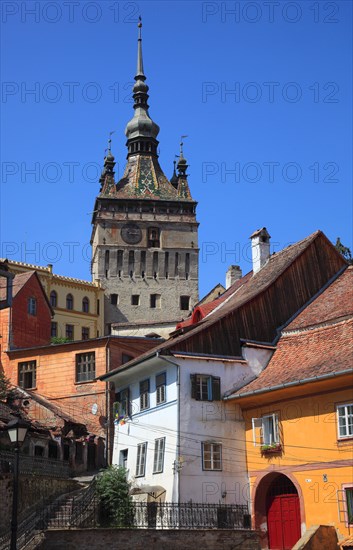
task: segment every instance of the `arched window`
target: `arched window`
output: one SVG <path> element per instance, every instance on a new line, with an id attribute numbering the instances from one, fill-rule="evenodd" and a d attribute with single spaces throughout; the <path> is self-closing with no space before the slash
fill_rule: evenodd
<path id="1" fill-rule="evenodd" d="M 50 303 L 52 307 L 57 307 L 57 293 L 54 289 L 50 294 Z"/>
<path id="2" fill-rule="evenodd" d="M 74 302 L 72 294 L 67 294 L 66 299 L 66 308 L 69 310 L 73 310 Z"/>
<path id="3" fill-rule="evenodd" d="M 89 299 L 86 297 L 84 297 L 82 301 L 82 311 L 86 313 L 90 312 L 89 311 Z"/>

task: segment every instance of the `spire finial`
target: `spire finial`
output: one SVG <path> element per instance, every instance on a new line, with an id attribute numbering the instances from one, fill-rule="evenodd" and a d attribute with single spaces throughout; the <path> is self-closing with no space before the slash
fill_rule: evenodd
<path id="1" fill-rule="evenodd" d="M 183 154 L 183 144 L 184 146 L 183 139 L 184 139 L 189 136 L 185 135 L 182 135 L 181 138 L 180 145 L 180 149 L 179 160 L 177 165 L 178 171 L 178 175 L 186 177 L 186 171 L 188 167 L 187 161 L 186 160 Z"/>
<path id="2" fill-rule="evenodd" d="M 137 77 L 145 76 L 144 73 L 143 65 L 142 48 L 142 21 L 141 16 L 139 16 L 138 29 L 139 29 L 138 34 L 138 48 L 137 67 L 137 71 L 135 79 L 137 79 Z"/>
<path id="3" fill-rule="evenodd" d="M 187 135 L 183 135 L 181 136 L 180 147 L 180 158 L 184 158 L 183 153 L 183 148 L 184 142 L 183 144 L 183 139 L 188 137 Z"/>

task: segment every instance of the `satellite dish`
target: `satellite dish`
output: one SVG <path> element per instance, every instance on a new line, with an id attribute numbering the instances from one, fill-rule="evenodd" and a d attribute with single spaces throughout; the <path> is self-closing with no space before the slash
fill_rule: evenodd
<path id="1" fill-rule="evenodd" d="M 92 406 L 92 407 L 91 411 L 93 415 L 96 415 L 98 411 L 98 406 L 95 402 Z"/>

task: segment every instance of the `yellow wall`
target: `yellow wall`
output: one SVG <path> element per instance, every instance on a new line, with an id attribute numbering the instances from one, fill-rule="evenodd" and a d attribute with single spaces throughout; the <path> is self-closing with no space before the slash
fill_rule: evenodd
<path id="1" fill-rule="evenodd" d="M 82 327 L 89 327 L 89 334 L 90 338 L 94 338 L 98 336 L 104 336 L 104 292 L 98 283 L 92 283 L 69 277 L 61 276 L 52 273 L 52 266 L 44 267 L 18 262 L 9 261 L 8 265 L 11 272 L 16 273 L 21 273 L 30 270 L 36 270 L 46 293 L 49 299 L 51 290 L 56 290 L 58 296 L 57 307 L 53 307 L 55 314 L 53 321 L 58 323 L 58 337 L 65 337 L 66 329 L 66 324 L 74 325 L 74 340 L 81 340 L 82 336 Z M 73 310 L 67 310 L 66 305 L 66 297 L 70 292 L 74 298 L 74 306 Z M 82 299 L 86 296 L 89 300 L 89 313 L 82 312 Z M 99 314 L 97 314 L 97 300 L 99 300 Z"/>
<path id="2" fill-rule="evenodd" d="M 242 407 L 246 423 L 246 442 L 248 469 L 250 478 L 252 501 L 255 497 L 256 489 L 266 474 L 274 471 L 287 475 L 297 487 L 301 502 L 302 526 L 307 529 L 314 524 L 334 523 L 342 534 L 348 534 L 343 512 L 344 505 L 338 502 L 341 498 L 340 492 L 346 484 L 353 486 L 353 439 L 339 439 L 337 425 L 336 404 L 353 403 L 352 391 L 347 383 L 345 389 L 338 389 L 280 401 L 273 401 L 270 405 L 264 404 L 251 408 Z M 261 453 L 261 448 L 253 443 L 252 417 L 260 417 L 270 413 L 279 413 L 282 453 L 265 457 Z M 323 480 L 325 474 L 327 481 Z"/>

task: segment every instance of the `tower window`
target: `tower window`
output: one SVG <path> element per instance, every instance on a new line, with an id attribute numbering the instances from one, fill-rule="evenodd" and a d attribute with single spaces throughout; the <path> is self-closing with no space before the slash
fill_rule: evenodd
<path id="1" fill-rule="evenodd" d="M 190 297 L 188 296 L 180 296 L 180 309 L 183 310 L 189 310 L 190 308 Z"/>
<path id="2" fill-rule="evenodd" d="M 190 254 L 188 253 L 186 253 L 185 258 L 185 279 L 187 280 L 189 279 L 190 263 Z"/>
<path id="3" fill-rule="evenodd" d="M 146 253 L 145 251 L 141 251 L 140 266 L 140 273 L 142 278 L 146 277 L 145 276 L 146 268 Z"/>
<path id="4" fill-rule="evenodd" d="M 57 293 L 54 289 L 50 294 L 50 303 L 52 307 L 57 307 Z"/>
<path id="5" fill-rule="evenodd" d="M 118 276 L 121 277 L 121 273 L 123 268 L 123 250 L 118 250 L 117 253 L 117 264 Z"/>
<path id="6" fill-rule="evenodd" d="M 132 278 L 134 274 L 135 264 L 135 256 L 134 251 L 129 251 L 128 266 L 128 270 L 131 278 Z"/>
<path id="7" fill-rule="evenodd" d="M 118 294 L 111 294 L 110 296 L 110 300 L 112 305 L 117 305 L 118 303 Z"/>
<path id="8" fill-rule="evenodd" d="M 84 313 L 88 313 L 89 311 L 89 299 L 86 297 L 84 297 L 82 301 L 82 310 Z"/>
<path id="9" fill-rule="evenodd" d="M 153 266 L 152 268 L 153 272 L 153 276 L 156 280 L 158 276 L 158 268 L 159 270 L 158 263 L 158 252 L 153 252 Z"/>
<path id="10" fill-rule="evenodd" d="M 150 307 L 153 308 L 160 308 L 161 306 L 161 295 L 159 294 L 151 294 L 150 297 Z"/>
<path id="11" fill-rule="evenodd" d="M 148 247 L 155 247 L 159 248 L 160 246 L 160 232 L 159 228 L 155 228 L 153 227 L 148 229 Z"/>
<path id="12" fill-rule="evenodd" d="M 139 306 L 140 300 L 140 295 L 132 295 L 131 298 L 131 305 L 135 306 Z"/>
<path id="13" fill-rule="evenodd" d="M 165 252 L 165 278 L 168 279 L 169 265 L 169 252 Z"/>
<path id="14" fill-rule="evenodd" d="M 176 278 L 179 274 L 179 254 L 177 251 L 175 254 L 175 272 L 174 274 Z"/>
<path id="15" fill-rule="evenodd" d="M 69 310 L 73 310 L 74 302 L 73 296 L 72 294 L 68 294 L 66 298 L 66 308 Z"/>
<path id="16" fill-rule="evenodd" d="M 105 276 L 108 277 L 109 271 L 109 267 L 110 257 L 109 250 L 106 250 L 105 253 Z"/>

